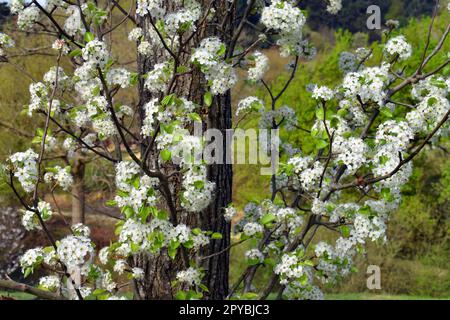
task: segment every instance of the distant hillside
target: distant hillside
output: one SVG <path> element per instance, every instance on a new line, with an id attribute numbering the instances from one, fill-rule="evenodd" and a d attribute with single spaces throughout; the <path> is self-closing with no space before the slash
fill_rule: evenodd
<path id="1" fill-rule="evenodd" d="M 321 26 L 326 26 L 335 29 L 343 28 L 352 32 L 366 32 L 367 8 L 371 5 L 377 5 L 381 8 L 382 20 L 384 22 L 388 19 L 395 19 L 400 21 L 404 26 L 410 17 L 418 17 L 431 14 L 434 6 L 435 0 L 342 0 L 343 7 L 339 14 L 335 15 L 329 14 L 326 10 L 327 5 L 326 1 L 308 0 L 302 0 L 299 5 L 303 9 L 307 9 L 309 16 L 309 26 L 315 30 L 319 30 Z"/>
<path id="2" fill-rule="evenodd" d="M 377 30 L 372 31 L 368 30 L 366 24 L 368 16 L 367 13 L 367 8 L 372 5 L 378 5 L 381 10 L 381 16 L 383 25 L 389 19 L 394 19 L 400 21 L 401 26 L 406 26 L 408 22 L 411 18 L 417 18 L 423 16 L 430 16 L 433 11 L 435 0 L 342 0 L 343 8 L 337 15 L 333 15 L 327 12 L 327 1 L 323 0 L 301 0 L 299 7 L 307 12 L 308 17 L 307 22 L 310 28 L 315 31 L 320 31 L 325 28 L 336 30 L 339 29 L 347 30 L 353 33 L 362 32 L 369 34 L 369 40 L 379 40 L 380 32 Z M 248 0 L 239 0 L 239 10 L 243 11 Z M 251 22 L 256 23 L 259 19 L 258 15 L 250 18 Z"/>
<path id="3" fill-rule="evenodd" d="M 326 1 L 310 0 L 302 0 L 299 5 L 303 9 L 307 9 L 309 16 L 308 23 L 312 29 L 317 30 L 324 26 L 335 29 L 343 28 L 352 32 L 367 32 L 366 23 L 367 16 L 366 11 L 370 5 L 378 5 L 381 9 L 383 21 L 387 19 L 395 19 L 401 21 L 404 26 L 409 18 L 414 17 L 431 14 L 434 4 L 434 0 L 343 0 L 343 10 L 337 15 L 331 15 L 326 10 L 327 5 Z M 9 14 L 9 10 L 6 3 L 0 2 L 0 26 Z M 239 4 L 240 10 L 244 10 L 247 0 L 240 0 Z"/>

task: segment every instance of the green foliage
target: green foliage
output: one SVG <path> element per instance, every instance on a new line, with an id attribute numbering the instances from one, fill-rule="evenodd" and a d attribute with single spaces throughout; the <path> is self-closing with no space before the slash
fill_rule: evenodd
<path id="1" fill-rule="evenodd" d="M 450 273 L 448 262 L 450 251 L 448 240 L 450 229 L 448 202 L 450 198 L 450 160 L 443 150 L 427 151 L 415 161 L 413 178 L 403 189 L 404 200 L 398 212 L 392 214 L 387 245 L 369 245 L 366 258 L 360 259 L 357 266 L 360 271 L 335 288 L 324 288 L 329 292 L 346 292 L 350 293 L 367 291 L 365 270 L 369 264 L 380 265 L 382 270 L 382 293 L 442 297 L 450 297 Z M 317 83 L 334 87 L 343 78 L 338 66 L 340 52 L 353 50 L 360 46 L 367 46 L 367 37 L 339 30 L 334 37 L 334 45 L 330 47 L 316 41 L 324 38 L 312 32 L 311 37 L 320 50 L 316 59 L 306 62 L 302 61 L 296 77 L 277 106 L 288 105 L 297 111 L 299 123 L 302 128 L 309 129 L 316 116 L 317 105 L 306 88 L 308 84 Z M 234 182 L 239 191 L 234 193 L 234 201 L 238 208 L 253 200 L 262 200 L 269 190 L 269 178 L 260 176 L 258 167 L 241 165 L 234 168 Z M 421 20 L 411 20 L 406 28 L 394 32 L 394 36 L 402 33 L 412 45 L 414 52 L 413 56 L 398 68 L 406 67 L 406 73 L 411 73 L 421 60 L 426 41 L 426 31 L 431 19 L 428 17 Z M 237 278 L 246 266 L 243 256 L 251 246 L 249 242 L 232 249 L 231 283 Z M 315 148 L 314 141 L 308 133 L 298 130 L 290 133 L 282 132 L 283 137 L 300 146 L 304 153 L 308 153 Z M 446 26 L 449 15 L 446 11 L 436 20 L 428 53 L 436 45 Z M 258 96 L 267 104 L 270 100 L 263 87 L 255 88 L 246 83 L 239 91 Z M 431 71 L 447 59 L 446 53 L 450 48 L 450 41 L 445 41 L 443 53 L 433 58 L 424 72 Z M 274 92 L 279 92 L 290 75 L 286 72 L 279 77 L 268 81 L 269 85 Z M 373 56 L 368 63 L 372 65 L 378 64 L 382 55 L 382 46 L 378 43 L 372 43 Z M 270 268 L 262 268 L 256 277 L 256 286 L 265 282 L 271 274 Z M 271 51 L 265 52 L 270 56 L 272 68 L 286 62 Z M 243 123 L 242 127 L 256 127 L 259 119 L 253 118 Z M 396 100 L 414 104 L 410 99 L 398 94 Z M 448 150 L 448 139 L 440 144 Z M 396 115 L 384 113 L 383 117 L 396 117 Z M 450 72 L 450 67 L 443 71 L 447 77 Z M 319 232 L 319 242 L 326 236 Z M 384 196 L 390 199 L 390 195 L 385 191 Z"/>

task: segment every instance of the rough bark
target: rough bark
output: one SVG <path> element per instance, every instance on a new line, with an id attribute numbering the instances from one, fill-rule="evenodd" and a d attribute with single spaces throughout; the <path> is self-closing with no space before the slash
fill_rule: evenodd
<path id="1" fill-rule="evenodd" d="M 203 251 L 204 256 L 213 256 L 206 261 L 204 267 L 206 272 L 204 280 L 205 285 L 209 288 L 208 299 L 217 300 L 222 300 L 228 295 L 229 287 L 228 279 L 229 271 L 229 250 L 224 250 L 230 246 L 230 238 L 231 228 L 230 223 L 225 220 L 223 216 L 224 210 L 232 200 L 232 166 L 226 163 L 226 153 L 224 153 L 223 164 L 217 164 L 209 166 L 209 179 L 216 183 L 216 192 L 214 200 L 207 210 L 202 213 L 201 224 L 202 229 L 221 233 L 224 237 L 219 240 L 212 240 L 209 246 Z M 211 108 L 208 119 L 208 127 L 221 130 L 224 138 L 223 150 L 226 150 L 226 134 L 225 130 L 231 128 L 231 96 L 228 94 L 219 99 Z"/>
<path id="2" fill-rule="evenodd" d="M 230 242 L 230 225 L 223 219 L 223 210 L 231 201 L 231 189 L 232 175 L 231 166 L 219 164 L 210 166 L 208 172 L 209 180 L 216 183 L 216 189 L 215 198 L 209 208 L 200 214 L 189 214 L 181 210 L 177 215 L 177 223 L 184 223 L 189 226 L 222 233 L 224 239 L 212 240 L 211 244 L 201 253 L 205 256 L 213 255 L 229 246 Z M 186 262 L 180 253 L 173 262 L 167 255 L 165 251 L 158 256 L 143 254 L 134 259 L 134 264 L 144 269 L 145 275 L 145 280 L 136 284 L 136 293 L 138 299 L 172 299 L 174 295 L 170 283 L 174 279 L 176 272 L 186 268 Z M 206 260 L 203 266 L 206 273 L 204 281 L 210 291 L 205 298 L 212 299 L 224 299 L 228 292 L 228 275 L 229 253 L 226 252 Z M 222 130 L 225 138 L 225 129 L 231 128 L 231 99 L 229 94 L 217 98 L 205 117 L 204 127 Z M 197 69 L 191 75 L 177 79 L 176 88 L 176 94 L 200 104 L 203 100 L 205 80 Z M 152 70 L 155 63 L 161 62 L 161 51 L 156 49 L 152 57 L 138 57 L 138 73 L 143 75 Z M 141 77 L 139 84 L 140 105 L 140 113 L 141 121 L 144 117 L 143 107 L 153 96 L 144 89 L 144 81 Z M 170 181 L 174 196 L 174 200 L 178 210 L 181 208 L 177 195 L 181 189 L 181 182 L 175 177 Z M 146 32 L 152 27 L 148 18 L 142 18 L 138 20 L 138 25 Z M 203 36 L 213 36 L 220 33 L 213 29 L 209 30 L 205 29 L 198 33 Z M 227 0 L 221 0 L 214 3 L 216 10 L 220 12 L 226 6 Z M 189 55 L 181 55 L 181 65 L 189 65 Z M 186 48 L 186 52 L 190 52 L 190 49 L 196 47 L 201 39 L 195 37 L 192 42 L 191 48 Z M 155 163 L 156 151 L 154 150 L 150 153 L 149 164 Z M 175 5 L 172 1 L 167 1 L 165 5 L 172 11 Z M 167 173 L 177 169 L 171 166 L 167 166 L 162 169 Z M 205 0 L 204 7 L 210 2 Z"/>

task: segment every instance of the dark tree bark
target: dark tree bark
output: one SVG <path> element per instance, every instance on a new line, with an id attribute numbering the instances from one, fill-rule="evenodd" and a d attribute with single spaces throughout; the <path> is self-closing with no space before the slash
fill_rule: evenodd
<path id="1" fill-rule="evenodd" d="M 213 256 L 207 259 L 204 266 L 206 273 L 204 280 L 205 285 L 210 289 L 207 298 L 215 300 L 222 300 L 228 295 L 229 287 L 228 279 L 229 271 L 229 250 L 226 250 L 230 244 L 231 224 L 224 219 L 224 210 L 232 200 L 232 166 L 226 163 L 226 152 L 224 152 L 223 164 L 214 164 L 209 167 L 209 179 L 216 183 L 216 190 L 215 199 L 208 209 L 203 212 L 201 218 L 201 229 L 222 233 L 223 238 L 219 240 L 212 240 L 208 248 L 203 252 L 204 256 Z M 211 108 L 208 119 L 208 128 L 220 129 L 224 138 L 223 150 L 227 150 L 225 130 L 231 128 L 231 98 L 229 93 L 219 99 Z"/>
<path id="2" fill-rule="evenodd" d="M 181 189 L 181 181 L 176 177 L 170 181 L 173 190 L 174 200 L 177 210 L 176 223 L 184 223 L 193 228 L 198 227 L 206 231 L 220 232 L 224 237 L 219 240 L 212 240 L 211 244 L 203 250 L 202 255 L 214 257 L 204 260 L 205 275 L 204 282 L 210 291 L 207 295 L 206 299 L 224 299 L 228 293 L 229 252 L 225 252 L 219 255 L 215 255 L 228 247 L 230 243 L 230 225 L 223 217 L 223 210 L 231 202 L 232 170 L 230 165 L 219 164 L 208 167 L 208 179 L 216 184 L 215 196 L 210 206 L 200 214 L 188 213 L 182 211 L 177 195 Z M 177 272 L 186 268 L 186 260 L 181 252 L 173 261 L 169 258 L 166 251 L 157 256 L 142 254 L 134 259 L 134 265 L 144 269 L 145 275 L 145 280 L 135 284 L 137 298 L 144 299 L 173 299 L 174 295 L 170 284 Z M 217 97 L 210 109 L 205 111 L 203 128 L 210 128 L 219 129 L 225 138 L 225 130 L 231 128 L 231 98 L 229 93 L 223 96 Z M 203 102 L 206 81 L 199 70 L 195 70 L 191 75 L 177 78 L 175 93 L 199 104 Z M 151 71 L 156 63 L 161 62 L 162 49 L 155 50 L 152 57 L 138 57 L 138 72 L 141 76 Z M 186 48 L 186 52 L 190 52 L 190 49 L 195 48 L 204 37 L 215 36 L 222 38 L 225 43 L 230 37 L 224 38 L 224 32 L 220 32 L 214 28 L 204 28 L 191 40 L 190 48 Z M 139 87 L 140 101 L 139 105 L 141 122 L 144 116 L 143 106 L 154 97 L 144 88 L 144 79 L 140 76 Z M 152 27 L 149 17 L 137 19 L 138 26 L 142 28 L 145 35 Z M 214 8 L 219 12 L 225 12 L 227 0 L 214 1 Z M 156 150 L 152 150 L 148 159 L 149 166 L 152 167 L 156 161 Z M 180 65 L 189 65 L 189 54 L 181 54 L 180 59 Z M 164 166 L 163 170 L 167 174 L 176 169 L 172 166 Z M 169 10 L 173 10 L 175 4 L 168 0 L 165 4 Z M 208 6 L 211 1 L 203 0 L 204 7 Z M 231 26 L 227 24 L 225 30 L 231 31 Z M 161 206 L 166 207 L 162 202 Z"/>

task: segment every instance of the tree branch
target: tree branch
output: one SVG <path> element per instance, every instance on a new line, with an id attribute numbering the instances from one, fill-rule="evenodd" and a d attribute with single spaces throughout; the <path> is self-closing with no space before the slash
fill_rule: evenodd
<path id="1" fill-rule="evenodd" d="M 47 291 L 42 290 L 26 284 L 21 283 L 11 280 L 1 280 L 0 278 L 0 288 L 12 290 L 27 293 L 46 300 L 66 300 L 65 298 L 55 293 L 54 293 Z"/>

